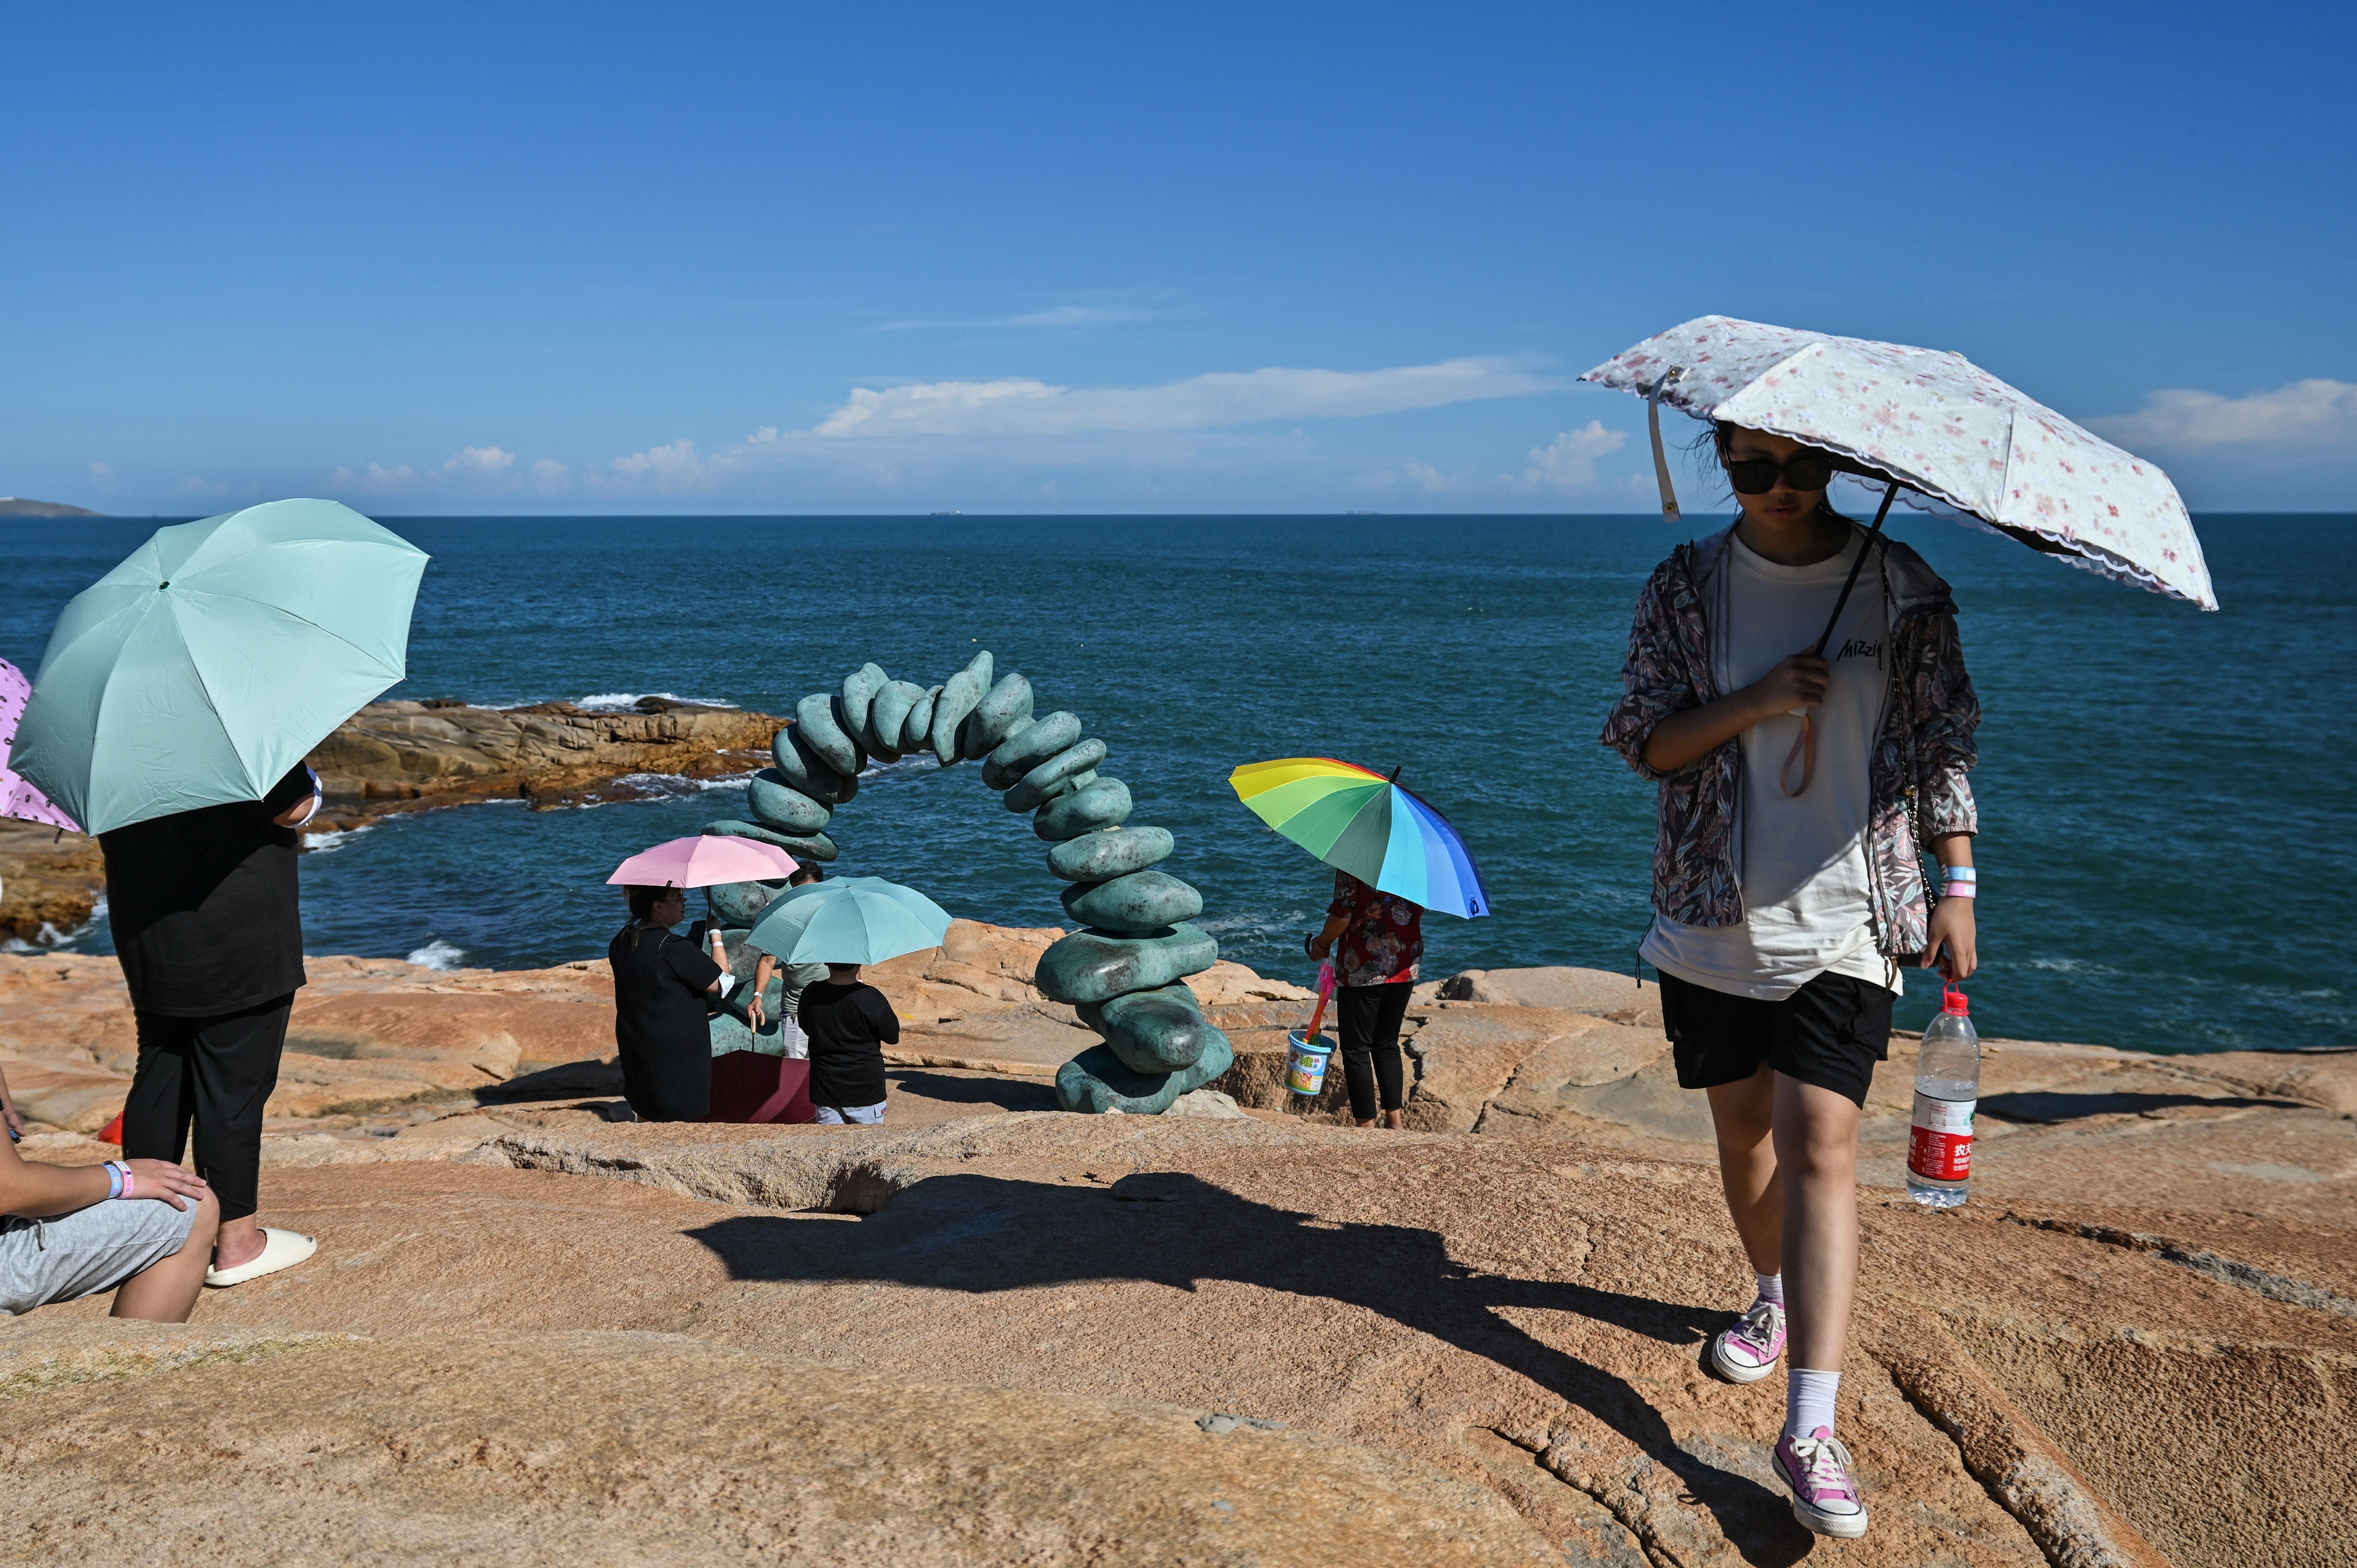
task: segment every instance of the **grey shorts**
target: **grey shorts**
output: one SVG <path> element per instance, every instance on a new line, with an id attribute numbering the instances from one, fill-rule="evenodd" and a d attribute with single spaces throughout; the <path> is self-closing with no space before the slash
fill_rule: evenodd
<path id="1" fill-rule="evenodd" d="M 195 1202 L 183 1210 L 160 1200 L 105 1200 L 66 1215 L 48 1219 L 0 1218 L 0 1313 L 17 1316 L 39 1307 L 114 1289 L 135 1274 L 178 1252 L 188 1239 L 196 1215 Z"/>
<path id="2" fill-rule="evenodd" d="M 861 1107 L 814 1106 L 814 1123 L 819 1124 L 839 1125 L 847 1124 L 879 1124 L 883 1122 L 888 1102 L 878 1102 L 873 1105 Z"/>

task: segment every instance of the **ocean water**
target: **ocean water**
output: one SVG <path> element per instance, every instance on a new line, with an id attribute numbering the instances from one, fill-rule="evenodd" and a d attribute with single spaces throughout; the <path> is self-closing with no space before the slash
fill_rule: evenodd
<path id="1" fill-rule="evenodd" d="M 1243 810 L 1224 780 L 1240 762 L 1321 754 L 1391 769 L 1459 824 L 1479 857 L 1496 913 L 1477 921 L 1429 917 L 1426 972 L 1559 962 L 1629 972 L 1647 922 L 1653 792 L 1595 738 L 1614 695 L 1636 592 L 1674 539 L 1657 518 L 1413 517 L 386 520 L 430 553 L 401 695 L 503 704 L 663 693 L 780 713 L 868 659 L 906 679 L 939 682 L 983 647 L 1103 738 L 1146 822 L 1178 834 L 1170 869 L 1199 886 L 1224 953 L 1270 973 L 1307 979 L 1300 938 L 1318 922 L 1330 875 Z M 2197 520 L 2225 609 L 2210 616 L 1934 519 L 1894 522 L 1954 585 L 1982 703 L 1980 972 L 1968 987 L 1982 1032 L 2179 1052 L 2357 1041 L 2357 963 L 2341 909 L 2352 881 L 2357 769 L 2357 517 L 2218 516 Z M 664 780 L 657 799 L 546 813 L 504 804 L 417 813 L 318 843 L 303 863 L 308 950 L 516 968 L 599 953 L 623 916 L 603 877 L 629 852 L 743 811 L 741 788 Z M 978 768 L 911 759 L 877 771 L 834 822 L 845 869 L 913 883 L 959 915 L 1018 926 L 1063 920 L 1039 842 L 980 784 Z M 0 522 L 9 587 L 0 607 L 0 655 L 34 668 L 60 605 L 134 547 L 153 522 Z M 1900 1016 L 1920 1025 L 1938 987 L 1916 976 Z M 75 945 L 107 951 L 102 920 Z"/>

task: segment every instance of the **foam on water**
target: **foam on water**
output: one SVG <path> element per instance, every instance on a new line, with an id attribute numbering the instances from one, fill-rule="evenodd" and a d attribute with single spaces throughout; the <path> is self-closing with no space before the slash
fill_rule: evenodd
<path id="1" fill-rule="evenodd" d="M 670 692 L 640 693 L 594 693 L 578 699 L 575 705 L 586 712 L 622 712 L 634 710 L 640 702 L 650 698 L 670 702 L 720 708 L 736 708 L 739 704 L 723 699 L 702 697 L 684 697 Z"/>

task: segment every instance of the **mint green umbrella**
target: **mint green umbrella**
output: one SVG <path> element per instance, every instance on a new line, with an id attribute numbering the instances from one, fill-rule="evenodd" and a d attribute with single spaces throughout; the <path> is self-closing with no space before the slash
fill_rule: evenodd
<path id="1" fill-rule="evenodd" d="M 199 807 L 257 800 L 349 716 L 404 677 L 409 620 L 426 554 L 381 526 L 333 500 L 287 499 L 159 530 L 123 563 L 70 602 L 58 619 L 19 725 L 11 765 L 92 833 Z"/>
<path id="2" fill-rule="evenodd" d="M 876 877 L 848 877 L 795 887 L 772 901 L 748 934 L 747 944 L 790 963 L 871 964 L 942 944 L 952 918 L 931 898 L 913 889 Z"/>

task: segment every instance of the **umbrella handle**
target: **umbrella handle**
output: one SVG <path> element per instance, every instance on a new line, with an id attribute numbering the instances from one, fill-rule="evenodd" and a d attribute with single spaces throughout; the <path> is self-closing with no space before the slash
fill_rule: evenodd
<path id="1" fill-rule="evenodd" d="M 1680 521 L 1681 510 L 1675 496 L 1660 427 L 1658 411 L 1661 394 L 1666 384 L 1683 378 L 1683 367 L 1671 367 L 1653 383 L 1648 397 L 1648 418 L 1652 449 L 1664 521 L 1674 524 Z"/>

